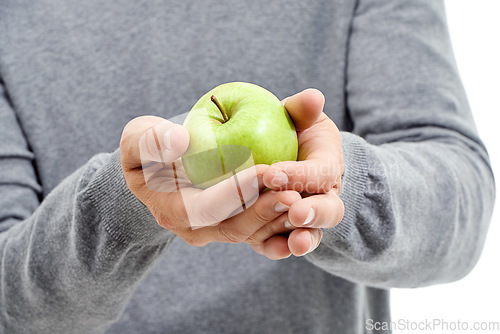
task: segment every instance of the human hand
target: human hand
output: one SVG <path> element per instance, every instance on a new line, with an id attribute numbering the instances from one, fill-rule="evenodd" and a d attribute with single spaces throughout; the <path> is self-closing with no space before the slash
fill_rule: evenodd
<path id="1" fill-rule="evenodd" d="M 285 218 L 293 229 L 287 236 L 282 234 L 289 232 L 285 227 L 275 230 L 276 235 L 269 238 L 265 230 L 259 231 L 247 240 L 255 251 L 264 255 L 278 252 L 286 257 L 292 254 L 299 256 L 305 255 L 318 247 L 322 238 L 322 228 L 329 228 L 338 224 L 344 216 L 344 206 L 339 196 L 343 171 L 343 163 L 342 142 L 340 132 L 332 120 L 323 112 L 324 102 L 324 96 L 320 91 L 313 89 L 308 89 L 283 100 L 284 105 L 295 123 L 299 143 L 298 162 L 280 162 L 272 165 L 263 173 L 263 181 L 266 186 L 275 190 L 294 190 L 300 192 L 304 198 L 292 204 Z"/>
<path id="2" fill-rule="evenodd" d="M 277 191 L 267 191 L 259 194 L 265 187 L 262 181 L 262 174 L 268 166 L 258 165 L 245 170 L 205 190 L 194 188 L 187 177 L 179 157 L 187 150 L 189 143 L 189 133 L 185 128 L 161 118 L 152 116 L 143 116 L 130 121 L 123 130 L 120 146 L 122 167 L 127 184 L 133 194 L 146 205 L 161 226 L 173 232 L 191 245 L 202 246 L 214 241 L 235 243 L 244 241 L 268 224 L 271 226 L 270 231 L 277 225 L 283 224 L 283 210 L 302 198 L 295 190 Z M 273 249 L 277 254 L 269 253 L 268 257 L 281 258 L 280 249 Z M 262 231 L 260 235 L 267 235 L 266 239 L 273 235 Z"/>

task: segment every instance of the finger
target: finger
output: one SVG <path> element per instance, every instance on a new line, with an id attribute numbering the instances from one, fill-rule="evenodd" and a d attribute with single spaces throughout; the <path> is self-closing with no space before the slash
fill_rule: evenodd
<path id="1" fill-rule="evenodd" d="M 150 191 L 142 197 L 146 198 L 146 204 L 160 225 L 176 234 L 190 245 L 199 247 L 218 240 L 213 233 L 207 233 L 204 229 L 210 229 L 209 225 L 217 225 L 238 207 L 242 205 L 241 192 L 248 196 L 248 188 L 258 196 L 259 190 L 264 189 L 262 182 L 258 182 L 259 167 L 262 171 L 263 165 L 257 165 L 243 171 L 233 177 L 204 190 L 192 187 L 183 188 L 176 192 L 159 193 Z M 235 186 L 234 180 L 237 176 L 239 180 L 239 188 Z"/>
<path id="2" fill-rule="evenodd" d="M 294 122 L 297 132 L 305 130 L 315 123 L 323 110 L 325 99 L 324 95 L 319 90 L 310 88 L 287 98 L 282 101 L 284 105 Z"/>
<path id="3" fill-rule="evenodd" d="M 266 170 L 263 176 L 263 181 L 265 185 L 271 189 L 291 189 L 299 192 L 318 193 L 327 193 L 333 189 L 338 193 L 340 192 L 341 183 L 341 179 L 343 171 L 343 165 L 341 162 L 328 160 L 324 158 L 292 162 L 288 161 L 275 163 Z"/>
<path id="4" fill-rule="evenodd" d="M 265 241 L 274 236 L 280 234 L 288 233 L 296 228 L 291 225 L 288 218 L 288 214 L 285 212 L 275 219 L 275 220 L 268 223 L 263 226 L 245 240 L 244 242 L 252 245 L 263 244 Z"/>
<path id="5" fill-rule="evenodd" d="M 184 205 L 189 216 L 189 220 L 192 227 L 201 227 L 215 225 L 225 220 L 232 215 L 232 213 L 241 208 L 247 208 L 252 206 L 258 196 L 260 191 L 264 189 L 261 179 L 263 171 L 268 167 L 264 165 L 257 165 L 246 169 L 236 174 L 230 178 L 220 182 L 204 190 L 196 192 L 196 196 L 191 196 L 195 188 L 181 189 L 184 199 Z"/>
<path id="6" fill-rule="evenodd" d="M 288 240 L 287 236 L 281 235 L 277 235 L 267 240 L 265 243 L 258 245 L 252 245 L 253 250 L 260 254 L 261 254 L 272 260 L 277 260 L 287 258 L 292 254 L 288 246 Z"/>
<path id="7" fill-rule="evenodd" d="M 312 229 L 297 229 L 291 232 L 289 236 L 287 241 L 290 252 L 295 256 L 302 256 L 307 254 L 311 252 L 318 247 L 322 238 L 323 232 L 317 228 Z"/>
<path id="8" fill-rule="evenodd" d="M 291 225 L 297 228 L 330 228 L 339 224 L 343 217 L 344 213 L 344 205 L 341 199 L 333 191 L 327 194 L 315 195 L 303 199 L 292 204 L 288 212 L 288 218 Z"/>
<path id="9" fill-rule="evenodd" d="M 297 192 L 291 191 L 276 192 L 274 191 L 269 191 L 261 194 L 253 206 L 245 211 L 224 221 L 216 227 L 212 227 L 204 229 L 203 233 L 207 236 L 221 242 L 239 243 L 245 241 L 265 226 L 271 223 L 271 225 L 276 224 L 274 220 L 283 215 L 283 211 L 297 201 L 301 200 L 301 196 Z M 274 229 L 262 231 L 261 239 L 265 240 L 275 235 Z"/>
<path id="10" fill-rule="evenodd" d="M 271 165 L 264 175 L 264 182 L 266 186 L 272 189 L 293 189 L 299 192 L 307 186 L 310 192 L 317 193 L 324 193 L 335 187 L 340 192 L 340 183 L 344 168 L 342 148 L 342 138 L 339 131 L 334 122 L 322 112 L 317 122 L 298 134 L 299 146 L 299 150 L 298 161 L 292 162 L 281 162 Z"/>
<path id="11" fill-rule="evenodd" d="M 131 169 L 138 168 L 151 162 L 159 162 L 169 164 L 179 158 L 187 149 L 189 145 L 189 134 L 187 130 L 180 125 L 175 124 L 160 117 L 152 116 L 141 116 L 130 121 L 123 130 L 120 145 L 122 165 L 124 168 Z"/>
<path id="12" fill-rule="evenodd" d="M 299 193 L 294 191 L 267 191 L 260 195 L 259 199 L 251 208 L 237 216 L 231 218 L 224 222 L 224 226 L 220 226 L 230 230 L 234 230 L 246 236 L 245 241 L 250 236 L 254 234 L 265 226 L 271 224 L 295 203 L 301 200 L 301 197 Z M 270 226 L 267 238 L 277 234 Z"/>

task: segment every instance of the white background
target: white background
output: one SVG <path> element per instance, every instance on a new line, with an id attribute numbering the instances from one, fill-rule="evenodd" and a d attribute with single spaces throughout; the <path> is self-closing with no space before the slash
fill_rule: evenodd
<path id="1" fill-rule="evenodd" d="M 470 102 L 479 132 L 488 149 L 497 180 L 497 191 L 500 198 L 500 126 L 500 0 L 446 0 L 449 27 L 458 67 Z M 467 322 L 470 327 L 475 321 L 500 322 L 500 215 L 499 200 L 497 203 L 483 255 L 474 270 L 465 278 L 457 282 L 425 288 L 411 289 L 393 289 L 392 294 L 392 321 L 408 320 L 423 326 L 422 321 L 447 321 L 450 327 L 459 321 Z M 440 333 L 500 333 L 500 331 L 474 331 L 452 330 L 444 331 L 438 326 L 431 330 L 412 330 L 406 329 L 394 331 L 397 333 Z"/>

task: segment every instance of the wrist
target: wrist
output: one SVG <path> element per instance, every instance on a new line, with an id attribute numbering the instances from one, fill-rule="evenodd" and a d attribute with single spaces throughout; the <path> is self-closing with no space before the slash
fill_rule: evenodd
<path id="1" fill-rule="evenodd" d="M 97 170 L 93 178 L 87 188 L 87 194 L 99 214 L 102 223 L 106 231 L 114 238 L 118 241 L 125 243 L 152 244 L 160 244 L 166 242 L 174 235 L 160 226 L 149 210 L 130 190 L 126 183 L 122 168 L 120 161 L 120 151 L 116 150 L 110 156 L 108 161 Z"/>

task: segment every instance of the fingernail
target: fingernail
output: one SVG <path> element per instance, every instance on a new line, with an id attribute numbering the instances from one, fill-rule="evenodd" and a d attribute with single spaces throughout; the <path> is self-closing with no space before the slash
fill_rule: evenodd
<path id="1" fill-rule="evenodd" d="M 289 207 L 289 206 L 280 202 L 277 202 L 274 207 L 274 210 L 277 212 L 284 212 L 288 211 Z"/>
<path id="2" fill-rule="evenodd" d="M 276 186 L 285 186 L 287 183 L 288 185 L 288 175 L 285 173 L 281 171 L 277 173 L 276 173 L 272 181 L 272 184 Z"/>
<path id="3" fill-rule="evenodd" d="M 308 253 L 310 253 L 319 247 L 322 237 L 323 234 L 321 230 L 319 229 L 314 229 L 312 230 L 311 231 L 311 245 L 309 250 Z"/>
<path id="4" fill-rule="evenodd" d="M 173 128 L 171 127 L 165 132 L 164 137 L 164 144 L 166 148 L 166 149 L 171 150 L 170 140 L 171 134 L 173 130 Z"/>
<path id="5" fill-rule="evenodd" d="M 284 223 L 284 227 L 288 229 L 292 229 L 294 228 L 289 221 L 285 221 Z"/>
<path id="6" fill-rule="evenodd" d="M 254 189 L 258 189 L 259 187 L 258 177 L 255 177 L 252 181 L 251 185 Z"/>
<path id="7" fill-rule="evenodd" d="M 311 245 L 309 250 L 307 254 L 311 253 L 315 248 L 316 245 L 314 244 L 316 243 L 314 239 L 312 232 L 311 235 Z"/>
<path id="8" fill-rule="evenodd" d="M 305 220 L 302 225 L 307 225 L 307 224 L 311 223 L 315 216 L 315 213 L 313 208 L 311 208 Z"/>

